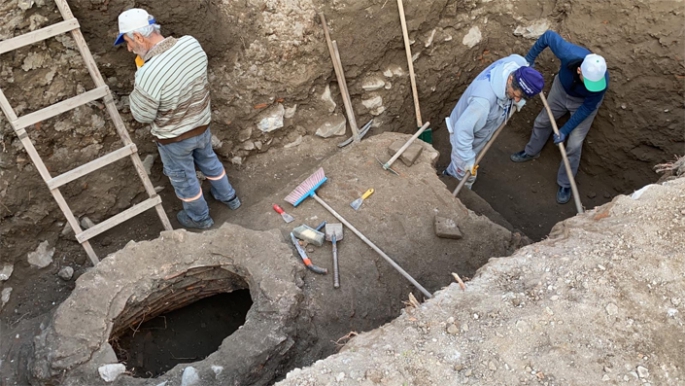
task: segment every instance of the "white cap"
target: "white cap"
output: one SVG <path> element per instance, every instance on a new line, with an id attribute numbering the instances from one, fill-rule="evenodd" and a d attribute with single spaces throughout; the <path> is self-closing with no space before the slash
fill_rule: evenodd
<path id="1" fill-rule="evenodd" d="M 583 61 L 581 65 L 581 70 L 585 86 L 588 91 L 595 92 L 606 90 L 606 82 L 605 78 L 607 67 L 605 60 L 602 56 L 595 54 L 588 54 Z"/>
<path id="2" fill-rule="evenodd" d="M 114 44 L 115 46 L 124 42 L 123 38 L 125 34 L 156 23 L 156 21 L 150 16 L 148 12 L 142 9 L 135 8 L 124 11 L 118 16 L 119 33 Z"/>

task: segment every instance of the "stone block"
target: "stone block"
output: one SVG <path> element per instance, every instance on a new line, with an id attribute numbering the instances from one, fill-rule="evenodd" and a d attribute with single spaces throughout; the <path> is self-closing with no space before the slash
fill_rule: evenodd
<path id="1" fill-rule="evenodd" d="M 285 107 L 279 103 L 274 106 L 268 108 L 258 116 L 257 121 L 258 121 L 257 126 L 261 131 L 267 133 L 282 128 L 284 125 Z"/>
<path id="2" fill-rule="evenodd" d="M 423 146 L 415 142 L 414 142 L 405 150 L 399 158 L 405 165 L 410 166 L 418 159 L 423 150 Z M 388 148 L 388 153 L 393 157 L 399 149 L 406 143 L 406 140 L 397 140 L 391 144 Z"/>
<path id="3" fill-rule="evenodd" d="M 436 215 L 435 218 L 435 232 L 437 236 L 442 238 L 459 239 L 463 237 L 461 232 L 458 226 L 454 220 L 450 218 L 441 217 Z"/>
<path id="4" fill-rule="evenodd" d="M 317 130 L 315 134 L 320 137 L 324 138 L 328 138 L 334 136 L 341 136 L 345 135 L 346 131 L 346 120 L 344 116 L 340 115 L 338 116 L 332 116 L 325 120 L 322 124 Z"/>

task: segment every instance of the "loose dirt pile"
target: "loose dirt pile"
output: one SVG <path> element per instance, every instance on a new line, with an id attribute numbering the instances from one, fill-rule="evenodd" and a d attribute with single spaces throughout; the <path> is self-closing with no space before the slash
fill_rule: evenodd
<path id="1" fill-rule="evenodd" d="M 684 293 L 685 243 L 682 236 L 685 231 L 685 178 L 681 178 L 659 185 L 650 185 L 631 196 L 619 196 L 607 204 L 556 225 L 549 239 L 523 248 L 510 257 L 491 260 L 462 291 L 456 283 L 441 291 L 436 297 L 417 307 L 407 307 L 397 320 L 371 332 L 356 337 L 342 349 L 341 353 L 318 362 L 310 368 L 292 371 L 279 385 L 445 385 L 468 384 L 491 385 L 530 384 L 560 385 L 579 384 L 618 384 L 681 385 L 685 383 L 685 342 Z"/>

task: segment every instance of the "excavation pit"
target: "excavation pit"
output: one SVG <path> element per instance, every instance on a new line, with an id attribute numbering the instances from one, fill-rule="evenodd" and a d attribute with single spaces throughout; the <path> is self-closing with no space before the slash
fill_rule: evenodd
<path id="1" fill-rule="evenodd" d="M 157 291 L 141 301 L 131 301 L 115 320 L 110 341 L 120 363 L 125 364 L 127 369 L 134 377 L 153 378 L 163 374 L 177 364 L 202 360 L 218 349 L 222 341 L 245 323 L 246 316 L 252 304 L 248 286 L 244 279 L 220 267 L 193 268 L 172 279 L 160 282 Z"/>
<path id="2" fill-rule="evenodd" d="M 184 231 L 163 232 L 160 238 L 152 242 L 132 243 L 80 277 L 70 297 L 58 307 L 51 321 L 34 342 L 34 359 L 30 365 L 32 384 L 106 384 L 98 370 L 110 364 L 128 370 L 117 377 L 114 384 L 129 385 L 148 385 L 153 377 L 155 385 L 170 380 L 179 381 L 187 367 L 194 367 L 204 385 L 223 384 L 264 384 L 275 378 L 281 362 L 290 358 L 295 345 L 296 321 L 303 299 L 301 291 L 303 270 L 277 232 L 258 232 L 231 225 L 225 225 L 219 229 L 198 235 Z"/>

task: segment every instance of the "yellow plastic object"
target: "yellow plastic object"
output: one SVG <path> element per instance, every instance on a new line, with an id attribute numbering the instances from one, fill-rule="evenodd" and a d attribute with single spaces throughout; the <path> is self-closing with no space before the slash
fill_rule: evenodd
<path id="1" fill-rule="evenodd" d="M 135 63 L 137 67 L 137 68 L 141 68 L 145 63 L 145 61 L 141 57 L 137 55 L 135 59 Z"/>
<path id="2" fill-rule="evenodd" d="M 479 167 L 479 165 L 475 165 L 471 170 L 471 172 L 470 170 L 472 176 L 475 176 L 477 173 L 477 171 Z"/>
<path id="3" fill-rule="evenodd" d="M 361 206 L 364 200 L 374 193 L 374 189 L 370 188 L 359 198 L 355 199 L 351 204 L 350 202 L 351 207 L 355 210 L 358 210 Z"/>
<path id="4" fill-rule="evenodd" d="M 375 192 L 374 188 L 369 188 L 362 196 L 362 200 L 366 199 L 367 198 Z"/>

